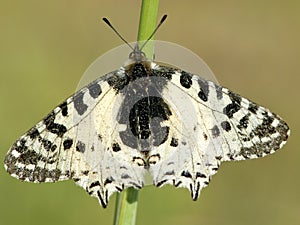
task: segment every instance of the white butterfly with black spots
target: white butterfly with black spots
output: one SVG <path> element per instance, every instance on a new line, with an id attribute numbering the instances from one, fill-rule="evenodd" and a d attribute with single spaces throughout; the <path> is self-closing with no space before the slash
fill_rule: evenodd
<path id="1" fill-rule="evenodd" d="M 212 175 L 216 173 L 221 161 L 241 160 L 261 157 L 273 153 L 285 144 L 290 132 L 286 123 L 278 116 L 266 109 L 210 81 L 181 70 L 157 64 L 146 59 L 143 52 L 137 50 L 130 54 L 131 63 L 96 80 L 80 90 L 57 107 L 48 115 L 13 144 L 5 158 L 5 168 L 10 175 L 18 179 L 30 182 L 51 182 L 72 179 L 92 196 L 97 198 L 102 206 L 106 208 L 110 196 L 115 192 L 120 192 L 130 186 L 140 190 L 145 184 L 145 173 L 151 174 L 153 185 L 159 187 L 168 184 L 189 189 L 193 200 L 198 199 L 201 189 L 208 185 Z"/>

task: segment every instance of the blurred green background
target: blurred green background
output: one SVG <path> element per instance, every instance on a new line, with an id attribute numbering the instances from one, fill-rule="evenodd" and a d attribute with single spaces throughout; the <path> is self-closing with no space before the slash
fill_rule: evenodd
<path id="1" fill-rule="evenodd" d="M 174 42 L 189 48 L 204 59 L 214 72 L 222 85 L 262 105 L 266 106 L 283 117 L 291 127 L 292 135 L 284 149 L 271 156 L 256 160 L 223 163 L 218 174 L 214 176 L 208 188 L 203 190 L 200 199 L 193 203 L 187 190 L 170 187 L 157 188 L 147 187 L 140 191 L 137 224 L 144 225 L 195 224 L 216 225 L 251 225 L 293 225 L 300 224 L 299 134 L 300 122 L 299 64 L 300 54 L 300 0 L 208 1 L 195 1 L 163 0 L 160 4 L 160 16 L 165 13 L 169 16 L 165 24 L 156 35 L 157 39 Z M 0 0 L 0 96 L 1 100 L 0 121 L 0 161 L 2 162 L 7 151 L 14 141 L 43 117 L 55 106 L 73 93 L 82 74 L 94 59 L 117 45 L 124 44 L 101 21 L 102 17 L 107 16 L 128 41 L 136 41 L 139 17 L 140 1 L 134 0 L 97 1 L 93 0 L 81 1 L 54 0 L 50 1 L 16 1 Z M 61 182 L 54 184 L 37 184 L 23 183 L 9 176 L 0 165 L 0 225 L 11 225 L 60 224 L 64 225 L 95 224 L 112 224 L 115 195 L 111 198 L 108 209 L 104 210 L 99 206 L 97 200 L 90 197 L 72 181 Z"/>

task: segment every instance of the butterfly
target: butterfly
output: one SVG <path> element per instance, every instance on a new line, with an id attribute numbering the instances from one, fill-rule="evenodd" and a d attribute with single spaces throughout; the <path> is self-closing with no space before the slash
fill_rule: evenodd
<path id="1" fill-rule="evenodd" d="M 273 153 L 285 144 L 290 133 L 288 125 L 277 115 L 247 99 L 213 82 L 177 68 L 160 64 L 148 59 L 138 45 L 133 50 L 126 65 L 91 82 L 59 105 L 37 124 L 18 139 L 10 148 L 4 161 L 6 171 L 15 178 L 29 182 L 53 182 L 72 179 L 90 195 L 97 198 L 105 209 L 113 192 L 120 192 L 129 187 L 140 189 L 144 186 L 146 174 L 150 175 L 153 185 L 160 187 L 168 184 L 189 189 L 193 200 L 198 199 L 202 188 L 208 185 L 212 176 L 217 172 L 221 162 L 257 158 Z"/>

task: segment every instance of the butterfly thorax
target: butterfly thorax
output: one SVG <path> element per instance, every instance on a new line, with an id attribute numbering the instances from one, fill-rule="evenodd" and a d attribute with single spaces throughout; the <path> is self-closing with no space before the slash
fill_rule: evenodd
<path id="1" fill-rule="evenodd" d="M 151 70 L 152 72 L 151 66 L 151 62 L 149 61 L 141 61 L 139 62 L 135 62 L 124 67 L 125 71 L 125 73 L 128 77 L 129 81 L 133 81 L 139 78 L 146 77 L 152 76 L 151 75 Z"/>

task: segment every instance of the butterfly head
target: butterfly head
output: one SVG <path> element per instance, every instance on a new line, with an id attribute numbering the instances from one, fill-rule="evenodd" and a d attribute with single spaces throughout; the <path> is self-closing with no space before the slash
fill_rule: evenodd
<path id="1" fill-rule="evenodd" d="M 144 52 L 142 51 L 143 49 L 148 43 L 152 38 L 156 32 L 166 19 L 168 15 L 164 15 L 157 26 L 156 27 L 153 31 L 141 46 L 140 47 L 137 43 L 134 48 L 125 40 L 122 36 L 112 25 L 107 18 L 103 18 L 103 20 L 117 35 L 120 39 L 124 41 L 125 45 L 126 43 L 131 50 L 132 48 L 132 51 L 129 56 L 130 63 L 127 64 L 136 63 L 140 63 L 148 60 Z"/>
<path id="2" fill-rule="evenodd" d="M 135 48 L 133 50 L 129 55 L 129 60 L 135 63 L 139 63 L 144 61 L 148 61 L 147 60 L 146 54 L 138 47 L 138 44 L 136 44 Z"/>

